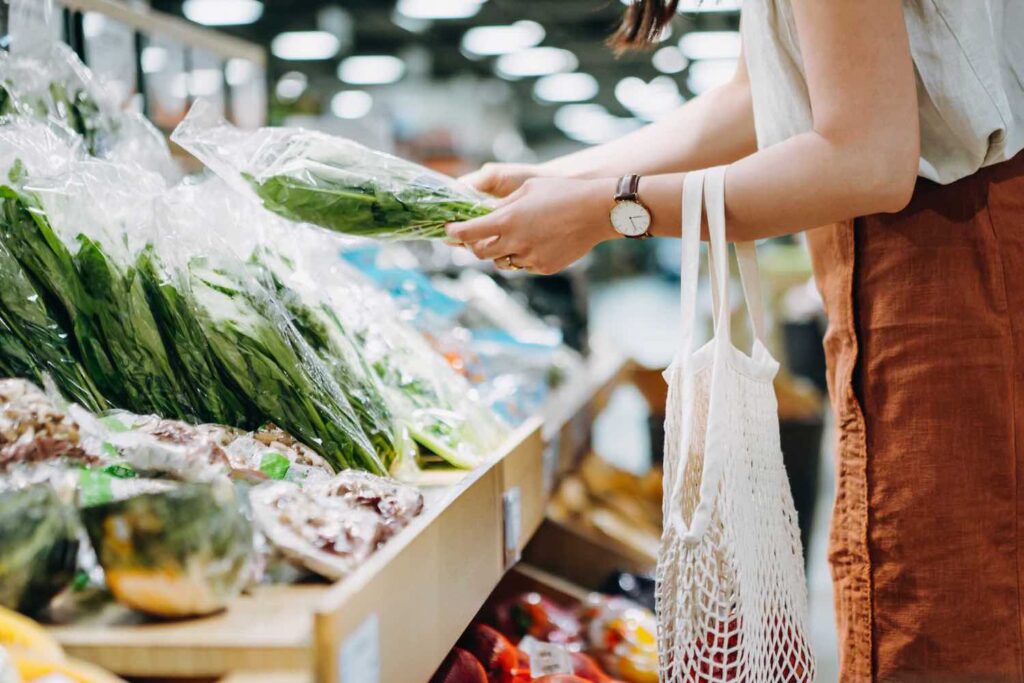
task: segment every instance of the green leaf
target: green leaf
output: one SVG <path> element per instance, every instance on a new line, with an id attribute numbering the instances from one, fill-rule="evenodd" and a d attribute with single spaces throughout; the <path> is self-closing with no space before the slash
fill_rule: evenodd
<path id="1" fill-rule="evenodd" d="M 290 462 L 287 457 L 282 454 L 275 451 L 267 451 L 262 456 L 259 469 L 270 478 L 276 480 L 284 479 L 290 467 Z"/>
<path id="2" fill-rule="evenodd" d="M 113 477 L 107 473 L 99 470 L 81 469 L 79 479 L 79 497 L 81 506 L 91 506 L 106 503 L 113 500 L 111 481 Z"/>

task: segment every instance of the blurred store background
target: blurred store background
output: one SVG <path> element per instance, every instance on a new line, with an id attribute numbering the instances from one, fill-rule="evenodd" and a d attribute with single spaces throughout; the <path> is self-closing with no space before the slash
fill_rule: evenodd
<path id="1" fill-rule="evenodd" d="M 665 115 L 732 76 L 740 50 L 738 0 L 681 0 L 678 16 L 654 49 L 616 57 L 604 43 L 624 8 L 619 0 L 104 0 L 62 0 L 62 35 L 123 105 L 143 113 L 168 134 L 197 97 L 211 99 L 237 126 L 296 125 L 337 133 L 457 176 L 487 161 L 524 162 L 539 161 L 614 138 Z M 619 389 L 594 427 L 595 451 L 610 464 L 641 476 L 660 460 L 664 391 L 659 372 L 672 360 L 678 335 L 678 241 L 656 240 L 610 242 L 566 273 L 545 279 L 514 273 L 502 281 L 513 296 L 542 315 L 568 345 L 582 351 L 595 344 L 616 346 L 643 366 L 632 385 Z M 760 254 L 771 306 L 773 352 L 785 364 L 778 386 L 784 448 L 807 550 L 814 626 L 821 682 L 836 681 L 835 642 L 826 548 L 832 481 L 821 335 L 825 324 L 802 242 L 782 238 L 763 245 Z M 411 251 L 427 276 L 455 278 L 468 268 L 494 272 L 465 253 L 438 244 Z M 387 283 L 387 265 L 411 258 L 410 252 L 385 250 L 351 258 L 386 279 L 381 284 L 409 294 L 409 282 Z M 563 514 L 586 518 L 578 509 L 562 509 Z"/>

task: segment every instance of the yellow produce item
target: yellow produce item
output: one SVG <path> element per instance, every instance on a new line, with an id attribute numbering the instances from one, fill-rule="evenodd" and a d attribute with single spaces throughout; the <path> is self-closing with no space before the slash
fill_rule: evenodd
<path id="1" fill-rule="evenodd" d="M 24 683 L 31 683 L 36 680 L 51 676 L 62 676 L 75 683 L 126 683 L 124 680 L 93 665 L 82 661 L 69 659 L 59 660 L 53 660 L 12 651 L 11 658 Z"/>
<path id="2" fill-rule="evenodd" d="M 30 654 L 44 658 L 60 660 L 64 656 L 61 647 L 57 642 L 44 628 L 34 621 L 12 610 L 0 607 L 0 645 L 15 653 Z"/>

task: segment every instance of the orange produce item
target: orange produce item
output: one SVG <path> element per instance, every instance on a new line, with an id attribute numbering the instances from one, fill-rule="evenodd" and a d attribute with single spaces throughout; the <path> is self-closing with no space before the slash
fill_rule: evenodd
<path id="1" fill-rule="evenodd" d="M 489 683 L 485 669 L 478 659 L 467 651 L 455 646 L 446 658 L 438 670 L 431 679 L 430 683 Z"/>
<path id="2" fill-rule="evenodd" d="M 530 592 L 500 604 L 496 611 L 496 623 L 499 629 L 516 643 L 527 634 L 540 641 L 560 644 L 578 643 L 581 638 L 581 624 L 573 613 L 549 599 L 535 592 Z"/>
<path id="3" fill-rule="evenodd" d="M 517 648 L 503 635 L 492 627 L 478 623 L 470 626 L 460 639 L 458 645 L 475 656 L 483 665 L 490 683 L 516 683 L 530 680 L 528 666 L 524 671 L 520 665 L 520 654 Z"/>
<path id="4" fill-rule="evenodd" d="M 533 683 L 588 683 L 587 679 L 582 678 L 578 676 L 570 674 L 552 674 L 533 679 Z"/>

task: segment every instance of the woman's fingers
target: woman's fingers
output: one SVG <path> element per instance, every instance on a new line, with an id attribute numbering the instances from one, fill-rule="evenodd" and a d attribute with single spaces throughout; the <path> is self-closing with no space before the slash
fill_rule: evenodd
<path id="1" fill-rule="evenodd" d="M 504 216 L 499 210 L 486 215 L 466 221 L 446 224 L 446 228 L 450 241 L 470 244 L 500 235 L 505 225 Z"/>
<path id="2" fill-rule="evenodd" d="M 499 236 L 486 239 L 466 245 L 480 260 L 496 260 L 508 254 L 510 249 L 500 235 Z"/>

